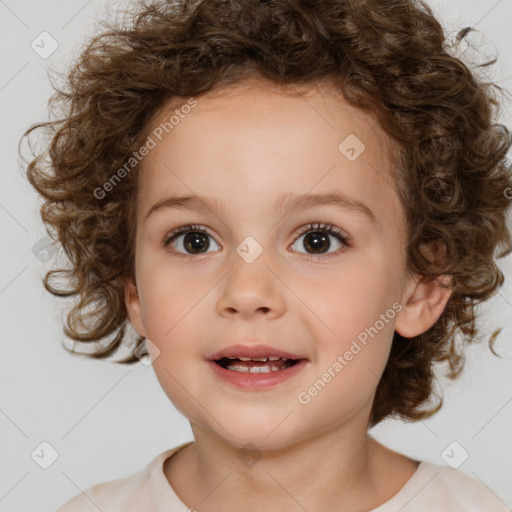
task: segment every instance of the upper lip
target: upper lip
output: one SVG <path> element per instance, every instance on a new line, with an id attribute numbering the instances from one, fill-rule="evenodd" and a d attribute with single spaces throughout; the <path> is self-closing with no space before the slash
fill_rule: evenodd
<path id="1" fill-rule="evenodd" d="M 280 350 L 264 344 L 248 345 L 237 344 L 228 347 L 220 351 L 214 353 L 209 356 L 208 359 L 213 361 L 221 359 L 225 357 L 248 357 L 252 358 L 275 357 L 286 359 L 293 359 L 297 360 L 302 359 L 306 359 L 304 356 Z"/>

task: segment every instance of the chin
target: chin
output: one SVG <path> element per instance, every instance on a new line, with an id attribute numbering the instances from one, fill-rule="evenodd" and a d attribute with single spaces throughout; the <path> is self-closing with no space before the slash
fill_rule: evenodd
<path id="1" fill-rule="evenodd" d="M 273 418 L 273 422 L 265 422 L 261 421 L 257 424 L 245 421 L 230 422 L 226 432 L 217 425 L 213 425 L 215 434 L 227 444 L 238 449 L 251 449 L 251 447 L 261 451 L 272 450 L 282 450 L 308 437 L 306 432 L 298 430 L 290 418 L 283 420 L 286 415 L 281 415 L 278 419 Z M 284 424 L 289 421 L 291 422 L 285 429 Z"/>

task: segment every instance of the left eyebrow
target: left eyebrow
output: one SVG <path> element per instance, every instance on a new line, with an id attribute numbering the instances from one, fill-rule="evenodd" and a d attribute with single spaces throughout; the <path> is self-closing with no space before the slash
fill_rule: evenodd
<path id="1" fill-rule="evenodd" d="M 319 194 L 297 194 L 291 193 L 283 195 L 276 203 L 273 209 L 273 214 L 277 216 L 281 215 L 285 212 L 290 213 L 300 212 L 312 207 L 326 205 L 331 205 L 365 215 L 373 224 L 377 222 L 374 212 L 363 202 L 340 192 L 330 192 Z M 204 210 L 208 209 L 220 211 L 224 211 L 226 207 L 224 203 L 213 198 L 209 198 L 199 195 L 187 195 L 189 196 L 168 197 L 161 200 L 154 204 L 145 216 L 145 220 L 156 212 L 168 209 L 173 209 Z"/>
<path id="2" fill-rule="evenodd" d="M 283 196 L 277 201 L 273 211 L 274 215 L 281 215 L 285 212 L 290 213 L 300 212 L 312 207 L 324 205 L 335 206 L 346 210 L 350 210 L 364 215 L 373 223 L 377 222 L 376 214 L 363 202 L 346 194 L 339 192 L 328 192 L 330 193 L 310 194 L 298 194 L 290 193 Z"/>

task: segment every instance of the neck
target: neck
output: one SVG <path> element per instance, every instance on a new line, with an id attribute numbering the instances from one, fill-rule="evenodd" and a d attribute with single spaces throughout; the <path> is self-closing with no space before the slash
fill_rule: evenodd
<path id="1" fill-rule="evenodd" d="M 371 510 L 391 498 L 405 483 L 415 471 L 417 464 L 404 456 L 387 449 L 368 436 L 365 425 L 349 425 L 283 446 L 275 446 L 271 449 L 249 449 L 243 446 L 236 446 L 196 425 L 192 425 L 195 442 L 178 453 L 164 469 L 169 482 L 183 502 L 201 512 L 206 512 L 222 510 L 226 512 L 236 511 L 253 512 L 270 509 L 277 510 L 313 510 L 320 512 L 331 510 L 333 502 L 342 510 Z"/>

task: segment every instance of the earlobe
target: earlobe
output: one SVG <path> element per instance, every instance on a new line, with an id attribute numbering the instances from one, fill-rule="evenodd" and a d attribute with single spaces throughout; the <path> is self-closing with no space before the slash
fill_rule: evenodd
<path id="1" fill-rule="evenodd" d="M 137 333 L 141 336 L 145 337 L 145 333 L 142 321 L 141 306 L 137 287 L 132 278 L 130 277 L 124 277 L 122 281 L 124 292 L 124 299 L 129 319 Z"/>
<path id="2" fill-rule="evenodd" d="M 431 278 L 423 276 L 416 281 L 416 285 L 413 291 L 405 301 L 403 308 L 399 315 L 395 324 L 395 331 L 402 336 L 406 338 L 412 338 L 421 334 L 434 325 L 443 312 L 446 305 L 451 295 L 452 290 L 446 287 L 451 285 L 451 277 L 448 275 L 443 275 L 436 278 Z"/>

